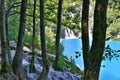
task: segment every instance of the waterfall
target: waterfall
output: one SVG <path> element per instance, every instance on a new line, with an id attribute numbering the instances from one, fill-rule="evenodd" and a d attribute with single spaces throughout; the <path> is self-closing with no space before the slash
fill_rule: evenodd
<path id="1" fill-rule="evenodd" d="M 76 38 L 76 37 L 74 33 L 71 29 L 67 28 L 62 31 L 62 35 L 60 36 L 64 36 L 61 38 L 67 39 L 71 39 Z"/>

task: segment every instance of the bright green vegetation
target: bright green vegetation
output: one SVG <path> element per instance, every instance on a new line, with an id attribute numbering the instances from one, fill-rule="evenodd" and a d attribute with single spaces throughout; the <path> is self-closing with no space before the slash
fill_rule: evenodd
<path id="1" fill-rule="evenodd" d="M 72 73 L 78 74 L 83 76 L 84 74 L 84 80 L 98 80 L 100 67 L 106 40 L 120 40 L 120 7 L 120 1 L 114 0 L 109 0 L 109 4 L 107 0 L 86 0 L 81 1 L 75 0 L 64 0 L 62 4 L 62 0 L 56 1 L 58 0 L 42 0 L 35 2 L 37 0 L 20 0 L 23 1 L 17 0 L 1 0 L 0 3 L 0 27 L 1 46 L 2 50 L 1 51 L 2 56 L 1 57 L 1 73 L 10 73 L 14 72 L 15 76 L 20 80 L 23 80 L 22 62 L 23 54 L 23 47 L 25 46 L 29 47 L 32 51 L 30 55 L 32 55 L 32 58 L 30 68 L 30 72 L 34 72 L 35 71 L 34 60 L 36 56 L 40 56 L 42 60 L 41 61 L 43 64 L 43 69 L 38 79 L 41 80 L 46 80 L 49 69 L 52 66 L 55 70 L 62 71 L 69 71 Z M 65 56 L 62 55 L 65 53 L 61 52 L 64 50 L 63 46 L 59 44 L 60 36 L 60 30 L 62 33 L 65 28 L 69 28 L 76 34 L 81 33 L 82 30 L 82 47 L 84 66 L 84 73 L 75 65 L 74 60 L 69 61 Z M 93 41 L 91 46 L 89 46 L 89 37 L 88 33 L 89 29 L 93 30 Z M 8 41 L 14 40 L 17 44 L 17 46 L 15 47 L 10 48 Z M 12 49 L 16 50 L 15 55 L 15 57 L 11 61 L 10 54 L 10 49 Z M 80 52 L 76 52 L 76 58 L 80 57 Z M 107 45 L 108 50 L 106 50 L 107 55 L 110 53 L 109 50 L 111 51 Z M 38 54 L 38 51 L 41 51 L 41 54 Z M 107 30 L 107 36 L 106 33 L 106 28 Z M 89 5 L 89 1 L 90 1 L 90 7 Z M 117 52 L 119 51 L 114 51 Z M 110 59 L 112 58 L 111 56 Z M 10 65 L 10 70 L 9 68 Z"/>
<path id="2" fill-rule="evenodd" d="M 109 38 L 110 36 L 112 40 L 120 40 L 120 1 L 114 1 L 116 0 L 112 1 L 110 0 L 109 4 L 108 8 L 109 6 L 108 11 L 108 15 L 107 13 L 108 17 L 108 24 L 109 26 L 108 25 L 107 35 Z"/>
<path id="3" fill-rule="evenodd" d="M 64 0 L 63 4 L 62 21 L 62 29 L 68 27 L 74 31 L 74 33 L 77 33 L 81 31 L 81 19 L 82 5 L 82 1 L 76 0 Z M 57 25 L 57 4 L 58 4 L 57 0 L 46 0 L 45 3 L 45 21 L 46 33 L 46 37 L 47 49 L 48 53 L 55 54 L 55 37 Z M 119 1 L 114 0 L 110 0 L 109 4 L 108 9 L 107 19 L 108 23 L 107 38 L 109 38 L 112 40 L 120 40 L 120 1 L 118 0 Z M 13 7 L 9 13 L 8 21 L 9 27 L 9 39 L 17 41 L 19 27 L 19 23 L 20 3 L 15 5 L 17 7 Z M 32 0 L 28 0 L 27 14 L 27 18 L 26 21 L 27 25 L 25 31 L 25 42 L 31 44 L 32 42 L 32 18 L 33 4 Z M 75 66 L 73 62 L 68 61 L 63 57 L 65 56 L 61 56 L 60 60 L 59 67 L 55 68 L 58 70 L 64 71 L 65 69 L 69 69 L 70 72 L 75 73 L 81 74 L 80 70 Z M 39 48 L 40 46 L 40 41 L 39 34 L 40 36 L 39 29 L 39 2 L 37 2 L 36 19 L 36 29 L 35 44 L 36 48 Z M 94 1 L 92 1 L 90 12 L 89 21 L 90 28 L 91 27 L 93 26 L 91 22 L 93 22 L 92 20 L 93 17 Z M 51 62 L 53 64 L 52 62 L 54 62 L 54 58 L 50 56 L 49 57 L 49 58 Z M 19 2 L 19 0 L 13 0 L 14 3 Z M 38 1 L 40 0 L 36 0 Z"/>
<path id="4" fill-rule="evenodd" d="M 58 66 L 59 67 L 55 67 L 55 70 L 62 71 L 68 71 L 74 74 L 78 74 L 81 75 L 81 70 L 77 67 L 73 61 L 70 61 L 65 58 L 65 55 L 64 57 L 62 53 L 59 61 Z M 55 63 L 53 63 L 54 61 L 54 57 L 50 56 L 48 57 L 52 65 Z"/>
<path id="5" fill-rule="evenodd" d="M 81 31 L 81 27 L 80 23 L 81 21 L 82 3 L 81 1 L 73 0 L 67 1 L 69 0 L 65 0 L 63 3 L 62 23 L 62 29 L 66 28 L 64 27 L 69 27 L 71 29 L 76 33 L 77 33 Z M 57 3 L 59 3 L 55 0 L 51 0 L 53 1 L 45 1 L 45 21 L 46 29 L 47 43 L 47 47 L 52 49 L 47 49 L 51 52 L 50 50 L 53 50 L 54 46 L 51 45 L 53 45 L 55 41 L 55 37 L 57 20 Z M 120 34 L 120 16 L 120 5 L 119 7 L 120 1 L 110 1 L 109 4 L 107 18 L 108 16 L 108 23 L 107 38 L 110 37 L 112 37 L 109 39 L 116 40 L 120 40 L 120 37 L 117 35 Z M 12 8 L 10 13 L 9 14 L 9 39 L 12 40 L 16 40 L 17 38 L 18 32 L 17 34 L 19 27 L 19 18 L 20 6 Z M 25 41 L 30 42 L 31 42 L 32 38 L 32 18 L 33 2 L 31 0 L 29 1 L 28 1 L 27 18 L 27 23 L 25 35 Z M 36 19 L 36 38 L 35 40 L 36 44 L 40 44 L 39 33 L 39 2 L 37 2 Z M 93 15 L 94 3 L 93 0 L 90 8 L 90 15 L 89 19 L 90 23 L 89 24 L 91 28 L 92 26 L 92 21 Z M 17 0 L 13 1 L 16 2 L 20 2 Z"/>

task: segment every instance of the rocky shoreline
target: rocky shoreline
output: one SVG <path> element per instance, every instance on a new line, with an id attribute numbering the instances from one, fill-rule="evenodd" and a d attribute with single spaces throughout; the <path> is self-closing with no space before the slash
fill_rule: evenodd
<path id="1" fill-rule="evenodd" d="M 39 76 L 42 70 L 42 60 L 40 56 L 36 56 L 35 59 L 35 65 L 34 63 L 36 71 L 34 73 L 30 73 L 29 69 L 31 58 L 32 60 L 32 57 L 29 52 L 32 50 L 28 49 L 30 48 L 24 47 L 24 50 L 25 52 L 23 56 L 23 61 L 24 75 L 24 80 L 37 80 L 37 79 Z M 48 80 L 81 80 L 81 79 L 80 75 L 74 74 L 71 73 L 66 71 L 62 72 L 63 71 L 57 71 L 52 68 L 52 67 L 51 65 L 50 70 L 48 74 Z M 0 80 L 11 80 L 12 78 L 12 76 L 6 73 L 7 74 L 2 75 L 0 75 Z M 12 60 L 15 54 L 15 50 L 11 50 L 11 54 Z M 16 43 L 14 46 L 12 43 L 12 47 L 15 47 Z M 40 51 L 39 53 L 38 51 L 38 55 L 41 55 Z M 5 76 L 7 75 L 8 77 Z"/>

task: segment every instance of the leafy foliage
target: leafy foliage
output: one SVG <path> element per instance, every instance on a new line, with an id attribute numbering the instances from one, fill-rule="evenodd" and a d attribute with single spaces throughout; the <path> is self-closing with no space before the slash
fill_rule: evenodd
<path id="1" fill-rule="evenodd" d="M 112 40 L 120 40 L 120 22 L 119 24 L 120 20 L 120 1 L 114 0 L 110 0 L 109 2 L 108 11 L 108 15 L 107 13 L 108 19 L 108 24 L 107 37 L 111 37 Z M 117 36 L 117 37 L 116 38 L 116 36 Z"/>
<path id="2" fill-rule="evenodd" d="M 74 74 L 81 74 L 81 70 L 77 67 L 73 61 L 70 61 L 65 58 L 65 56 L 61 55 L 58 65 L 58 67 L 55 67 L 55 70 L 62 71 L 69 71 Z"/>
<path id="3" fill-rule="evenodd" d="M 55 53 L 55 35 L 52 31 L 51 27 L 48 27 L 47 25 L 46 30 L 46 39 L 47 47 L 47 51 L 50 53 Z"/>
<path id="4" fill-rule="evenodd" d="M 76 54 L 75 58 L 76 57 L 77 58 L 81 56 L 81 53 L 77 51 L 75 52 Z"/>
<path id="5" fill-rule="evenodd" d="M 68 27 L 74 31 L 76 34 L 79 30 L 80 32 L 80 27 L 81 13 L 81 9 L 80 5 L 81 7 L 81 2 L 75 1 L 70 0 L 70 3 L 69 1 L 63 4 L 63 9 L 64 7 L 63 12 L 63 18 L 62 16 L 63 23 L 63 27 Z"/>
<path id="6" fill-rule="evenodd" d="M 106 60 L 107 59 L 111 61 L 113 59 L 119 60 L 118 59 L 120 56 L 120 50 L 114 50 L 108 45 L 107 45 L 104 52 L 105 52 L 103 56 L 103 60 Z"/>
<path id="7" fill-rule="evenodd" d="M 74 31 L 76 33 L 80 32 L 81 30 L 80 26 L 81 16 L 82 6 L 81 8 L 82 2 L 83 1 L 73 0 L 66 0 L 63 2 L 63 6 L 62 23 L 62 28 L 68 27 Z M 45 25 L 47 29 L 46 28 L 47 43 L 47 47 L 50 52 L 52 53 L 55 52 L 51 50 L 55 50 L 54 44 L 55 40 L 56 27 L 57 21 L 57 5 L 58 1 L 54 0 L 51 1 L 47 0 L 49 1 L 45 1 Z M 119 15 L 120 11 L 119 5 L 120 1 L 116 1 L 114 0 L 109 2 L 108 13 L 108 24 L 107 37 L 111 37 L 109 38 L 115 40 L 120 40 L 119 34 L 120 30 L 119 23 L 120 19 Z M 16 40 L 18 35 L 19 23 L 19 21 L 20 3 L 15 5 L 17 7 L 13 7 L 10 12 L 9 17 L 9 39 L 12 40 Z M 27 12 L 27 21 L 25 37 L 25 41 L 31 43 L 32 29 L 32 17 L 33 5 L 33 1 L 31 0 L 28 1 Z M 39 5 L 38 3 L 40 2 L 37 2 L 36 19 L 36 36 L 37 34 L 35 41 L 36 39 L 35 44 L 40 44 L 40 39 L 38 35 L 39 35 Z M 91 4 L 92 3 L 90 12 L 90 16 L 89 20 L 92 21 L 92 17 L 93 13 L 92 12 L 94 8 L 94 3 L 92 0 Z M 17 2 L 19 2 L 19 0 L 12 0 L 13 4 Z M 47 30 L 50 29 L 49 31 Z M 50 33 L 51 35 L 48 34 Z M 91 21 L 90 23 L 92 23 Z"/>

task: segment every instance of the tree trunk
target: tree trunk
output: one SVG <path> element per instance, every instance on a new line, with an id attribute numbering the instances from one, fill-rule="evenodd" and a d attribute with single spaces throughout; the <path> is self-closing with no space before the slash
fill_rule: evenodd
<path id="1" fill-rule="evenodd" d="M 62 8 L 62 4 L 63 0 L 59 0 L 58 9 L 57 22 L 57 28 L 56 41 L 56 54 L 55 63 L 54 67 L 57 67 L 58 66 L 59 58 L 61 53 L 60 48 L 60 41 L 61 27 L 61 20 Z"/>
<path id="2" fill-rule="evenodd" d="M 107 21 L 106 15 L 107 11 L 108 0 L 96 0 L 96 3 L 94 13 L 94 19 L 93 34 L 93 40 L 90 52 L 89 51 L 88 58 L 87 56 L 88 61 L 87 63 L 88 67 L 86 71 L 86 76 L 85 80 L 99 80 L 99 74 L 101 63 L 102 57 L 104 52 L 105 42 L 106 34 L 107 24 L 106 20 Z"/>
<path id="3" fill-rule="evenodd" d="M 83 4 L 82 7 L 83 5 L 82 10 L 82 23 L 81 21 L 82 25 L 81 23 L 82 29 L 82 48 L 83 46 L 82 50 L 83 48 L 83 52 L 84 66 L 84 78 L 86 78 L 86 71 L 88 66 L 87 63 L 87 57 L 89 50 L 89 38 L 88 27 L 89 19 L 88 21 L 89 15 L 89 0 L 83 0 Z"/>
<path id="4" fill-rule="evenodd" d="M 44 0 L 40 0 L 40 33 L 41 43 L 42 57 L 43 65 L 43 69 L 40 76 L 39 76 L 38 80 L 47 80 L 47 76 L 49 71 L 49 62 L 47 57 L 46 48 L 46 44 L 45 40 L 46 42 L 45 36 L 45 32 L 44 19 Z"/>
<path id="5" fill-rule="evenodd" d="M 33 30 L 32 43 L 32 56 L 30 68 L 30 72 L 34 72 L 35 70 L 34 62 L 35 54 L 34 48 L 35 36 L 35 24 L 36 26 L 35 22 L 36 12 L 36 0 L 34 0 L 34 4 L 33 17 Z"/>
<path id="6" fill-rule="evenodd" d="M 9 62 L 9 56 L 8 58 L 9 54 L 7 40 L 6 31 L 5 18 L 5 2 L 6 1 L 2 0 L 0 2 L 0 25 L 1 33 L 0 31 L 1 35 L 1 46 L 2 60 L 2 67 L 1 72 L 6 73 L 8 73 L 12 71 L 11 66 Z"/>
<path id="7" fill-rule="evenodd" d="M 22 0 L 21 6 L 20 17 L 20 21 L 19 30 L 18 39 L 16 51 L 15 56 L 13 60 L 12 66 L 13 68 L 13 70 L 15 74 L 18 78 L 19 80 L 23 80 L 23 74 L 22 63 L 23 51 L 24 41 L 24 37 L 26 22 L 26 12 L 27 4 L 27 0 Z"/>
<path id="8" fill-rule="evenodd" d="M 12 0 L 9 0 L 8 3 L 7 8 L 5 21 L 6 27 L 6 34 L 8 47 L 8 50 L 9 54 L 8 52 L 9 56 L 9 60 L 11 67 L 12 65 L 12 60 L 11 56 L 10 49 L 9 36 L 9 32 L 8 34 L 9 30 L 9 26 L 8 23 L 9 21 L 8 16 L 10 12 L 10 9 L 12 5 Z"/>

